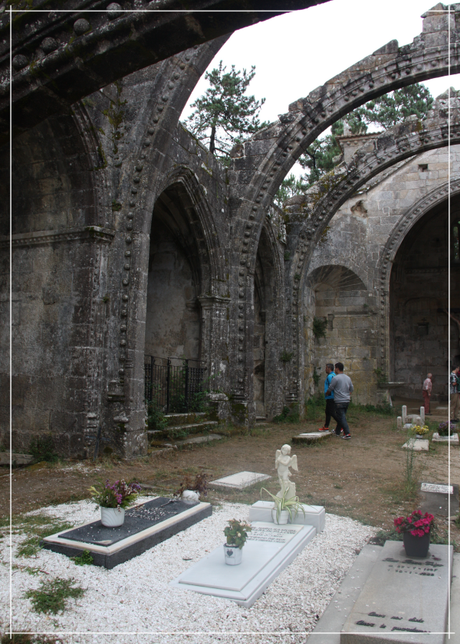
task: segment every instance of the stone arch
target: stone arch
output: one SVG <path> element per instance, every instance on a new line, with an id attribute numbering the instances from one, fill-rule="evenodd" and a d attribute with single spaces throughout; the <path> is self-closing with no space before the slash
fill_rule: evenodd
<path id="1" fill-rule="evenodd" d="M 368 308 L 368 288 L 365 277 L 345 266 L 334 264 L 325 264 L 316 268 L 308 274 L 304 293 L 302 315 L 304 327 L 303 332 L 305 340 L 303 378 L 306 383 L 312 381 L 314 373 L 323 375 L 325 363 L 340 361 L 344 363 L 347 374 L 352 377 L 355 387 L 354 399 L 358 402 L 363 402 L 369 399 L 369 372 L 372 372 L 372 363 L 368 348 L 369 338 L 373 333 L 375 322 Z M 324 337 L 315 337 L 314 320 L 316 327 L 323 324 Z M 309 394 L 315 393 L 310 387 Z"/>
<path id="2" fill-rule="evenodd" d="M 150 341 L 148 335 L 151 326 L 148 322 L 149 313 L 155 311 L 154 318 L 166 320 L 171 329 L 179 324 L 182 328 L 182 336 L 192 338 L 183 330 L 188 325 L 193 337 L 183 351 L 184 358 L 209 360 L 211 356 L 211 349 L 208 336 L 203 337 L 204 313 L 203 300 L 215 293 L 215 283 L 222 277 L 223 267 L 221 262 L 222 250 L 219 246 L 217 234 L 205 193 L 194 174 L 187 167 L 180 167 L 171 172 L 164 180 L 160 193 L 153 210 L 150 238 L 149 283 L 151 282 L 152 266 L 152 249 L 154 244 L 158 245 L 157 252 L 168 253 L 168 245 L 170 258 L 175 255 L 175 265 L 170 267 L 164 297 L 170 300 L 175 292 L 178 310 L 172 310 L 172 317 L 165 312 L 172 309 L 171 302 L 165 302 L 166 308 L 162 309 L 158 299 L 149 299 L 147 305 L 146 346 Z M 177 264 L 181 264 L 181 285 L 176 278 Z M 160 268 L 165 274 L 166 267 Z M 166 285 L 158 285 L 164 289 Z M 163 250 L 159 247 L 163 244 Z"/>
<path id="3" fill-rule="evenodd" d="M 381 253 L 378 269 L 379 280 L 378 284 L 379 294 L 378 303 L 379 307 L 378 338 L 378 356 L 379 366 L 383 373 L 391 377 L 393 370 L 391 362 L 391 337 L 390 282 L 393 263 L 402 244 L 411 230 L 432 210 L 446 202 L 448 198 L 460 195 L 460 179 L 456 179 L 435 189 L 416 202 L 401 218 L 389 237 Z"/>
<path id="4" fill-rule="evenodd" d="M 253 270 L 258 242 L 265 215 L 280 184 L 298 158 L 315 139 L 329 126 L 338 119 L 369 100 L 401 87 L 460 70 L 460 51 L 457 46 L 460 36 L 455 20 L 457 12 L 451 10 L 441 17 L 435 12 L 425 14 L 423 32 L 409 45 L 399 48 L 397 41 L 392 41 L 383 47 L 312 92 L 309 96 L 290 105 L 288 113 L 281 116 L 278 121 L 254 136 L 251 140 L 233 148 L 230 185 L 236 187 L 231 204 L 231 214 L 235 221 L 236 238 L 243 240 L 239 249 L 234 270 L 240 272 L 243 265 L 250 274 Z M 238 299 L 249 314 L 251 299 L 250 289 L 242 293 L 240 288 Z M 234 381 L 240 383 L 244 377 L 244 365 L 239 366 Z M 243 399 L 246 395 L 243 387 L 239 386 L 234 394 Z M 447 125 L 440 134 L 446 141 Z M 292 316 L 297 317 L 297 311 L 293 310 Z M 243 194 L 241 190 L 242 184 L 246 186 Z M 447 36 L 448 30 L 451 37 L 450 42 Z M 350 184 L 355 179 L 350 175 Z M 447 42 L 452 45 L 449 51 Z"/>
<path id="5" fill-rule="evenodd" d="M 414 120 L 406 122 L 382 134 L 375 139 L 373 152 L 365 154 L 358 150 L 348 165 L 343 163 L 312 187 L 304 197 L 303 202 L 294 206 L 295 214 L 288 215 L 296 234 L 288 235 L 288 244 L 293 257 L 287 278 L 291 294 L 292 309 L 291 320 L 292 327 L 291 340 L 291 350 L 294 354 L 299 373 L 308 373 L 303 364 L 304 352 L 297 349 L 304 346 L 304 340 L 301 324 L 301 298 L 304 294 L 307 266 L 315 246 L 320 240 L 325 228 L 339 207 L 363 185 L 376 175 L 402 160 L 424 151 L 448 145 L 446 117 L 446 103 L 442 100 L 437 102 L 437 111 L 432 112 L 429 118 L 421 124 Z M 460 142 L 460 116 L 456 105 L 451 114 L 451 144 Z M 290 386 L 292 390 L 297 389 L 292 382 Z"/>

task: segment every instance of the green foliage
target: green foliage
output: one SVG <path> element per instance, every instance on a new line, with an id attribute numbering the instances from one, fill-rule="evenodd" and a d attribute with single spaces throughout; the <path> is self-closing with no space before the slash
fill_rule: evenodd
<path id="1" fill-rule="evenodd" d="M 405 500 L 414 500 L 417 498 L 419 485 L 417 478 L 415 475 L 415 463 L 416 453 L 414 449 L 409 448 L 405 450 L 405 466 L 403 483 L 403 487 L 402 489 Z M 410 430 L 407 433 L 407 441 L 413 440 Z"/>
<path id="2" fill-rule="evenodd" d="M 281 496 L 274 495 L 265 488 L 261 488 L 260 492 L 261 496 L 263 491 L 269 495 L 274 502 L 276 510 L 276 520 L 279 521 L 281 511 L 285 510 L 288 512 L 291 522 L 301 510 L 305 517 L 305 511 L 301 502 L 298 496 L 292 496 L 288 497 L 289 489 L 285 489 Z"/>
<path id="3" fill-rule="evenodd" d="M 319 384 L 320 380 L 320 375 L 315 368 L 313 373 L 312 376 L 313 381 L 316 388 Z"/>
<path id="4" fill-rule="evenodd" d="M 388 380 L 386 375 L 381 368 L 377 368 L 373 370 L 373 371 L 377 378 L 377 382 L 378 386 L 383 386 Z"/>
<path id="5" fill-rule="evenodd" d="M 26 633 L 14 633 L 10 636 L 7 632 L 1 636 L 0 644 L 55 644 L 62 641 L 61 639 L 52 638 L 42 635 L 34 635 Z"/>
<path id="6" fill-rule="evenodd" d="M 72 557 L 72 559 L 76 565 L 81 565 L 79 566 L 87 565 L 91 565 L 95 562 L 92 556 L 88 550 L 84 550 L 82 554 L 83 555 L 78 555 L 74 557 Z"/>
<path id="7" fill-rule="evenodd" d="M 304 194 L 306 190 L 334 168 L 341 160 L 342 152 L 337 138 L 344 134 L 345 122 L 353 135 L 366 133 L 369 125 L 375 126 L 381 130 L 386 130 L 414 115 L 421 119 L 425 118 L 433 103 L 433 97 L 426 87 L 418 83 L 399 89 L 367 102 L 333 124 L 331 128 L 331 133 L 317 140 L 308 147 L 304 155 L 300 155 L 299 162 L 306 172 L 302 177 L 296 178 L 292 174 L 284 180 L 276 196 L 275 202 L 280 205 L 284 200 L 297 194 Z"/>
<path id="8" fill-rule="evenodd" d="M 141 487 L 137 482 L 133 481 L 128 483 L 122 479 L 110 484 L 107 479 L 105 483 L 99 482 L 97 486 L 92 486 L 89 489 L 94 502 L 101 507 L 114 509 L 119 508 L 126 508 L 134 502 L 138 495 Z"/>
<path id="9" fill-rule="evenodd" d="M 38 589 L 34 590 L 29 590 L 24 595 L 31 600 L 33 610 L 38 613 L 49 613 L 56 614 L 65 610 L 67 603 L 67 599 L 81 597 L 85 591 L 81 588 L 74 585 L 75 581 L 73 578 L 67 579 L 56 578 L 43 581 Z"/>
<path id="10" fill-rule="evenodd" d="M 285 201 L 296 195 L 304 194 L 310 185 L 308 183 L 304 177 L 299 178 L 291 173 L 282 182 L 275 196 L 274 201 L 275 204 L 281 207 Z"/>
<path id="11" fill-rule="evenodd" d="M 282 412 L 278 415 L 273 418 L 273 422 L 278 423 L 284 423 L 282 422 L 291 423 L 295 423 L 300 422 L 300 418 L 299 414 L 298 405 L 294 404 L 291 408 L 284 406 Z"/>
<path id="12" fill-rule="evenodd" d="M 326 337 L 327 321 L 327 320 L 321 318 L 315 317 L 314 316 L 313 323 L 313 334 L 317 339 Z"/>
<path id="13" fill-rule="evenodd" d="M 168 424 L 163 407 L 160 402 L 161 392 L 161 386 L 155 383 L 152 387 L 152 399 L 147 404 L 147 416 L 148 418 L 147 422 L 149 430 L 163 431 L 167 428 Z"/>
<path id="14" fill-rule="evenodd" d="M 48 433 L 47 434 L 39 435 L 32 438 L 29 447 L 29 452 L 38 462 L 44 461 L 52 463 L 58 461 L 58 455 L 55 448 L 54 437 Z"/>
<path id="15" fill-rule="evenodd" d="M 259 112 L 266 99 L 258 100 L 253 96 L 246 96 L 246 91 L 255 74 L 254 65 L 248 73 L 245 69 L 237 71 L 233 65 L 228 73 L 220 60 L 219 67 L 205 73 L 205 77 L 210 85 L 203 96 L 197 99 L 190 107 L 195 109 L 185 123 L 186 127 L 204 144 L 208 147 L 211 153 L 223 160 L 227 159 L 231 149 L 236 143 L 240 143 L 268 124 L 259 122 Z"/>
<path id="16" fill-rule="evenodd" d="M 51 535 L 68 529 L 74 527 L 73 524 L 66 522 L 59 522 L 55 519 L 48 517 L 47 518 L 45 527 L 41 528 L 37 526 L 44 524 L 44 517 L 39 517 L 39 521 L 30 525 L 26 523 L 18 526 L 15 523 L 15 527 L 19 527 L 21 532 L 25 532 L 31 535 L 19 545 L 17 552 L 17 556 L 28 557 L 35 556 L 41 548 L 40 541 L 44 538 Z M 37 517 L 24 517 L 24 519 L 34 519 Z"/>
<path id="17" fill-rule="evenodd" d="M 310 398 L 306 401 L 305 412 L 305 419 L 313 421 L 317 420 L 318 417 L 324 413 L 325 407 L 325 400 L 323 394 L 319 393 L 314 396 Z"/>
<path id="18" fill-rule="evenodd" d="M 233 519 L 228 521 L 229 525 L 225 527 L 224 532 L 226 539 L 226 544 L 236 546 L 240 549 L 242 549 L 247 539 L 249 533 L 252 529 L 251 525 L 243 521 Z"/>
<path id="19" fill-rule="evenodd" d="M 353 410 L 360 412 L 370 413 L 377 414 L 381 415 L 394 416 L 396 413 L 395 409 L 387 402 L 380 405 L 375 406 L 371 404 L 363 404 L 350 402 L 349 407 L 350 411 Z"/>
<path id="20" fill-rule="evenodd" d="M 291 352 L 287 352 L 285 349 L 280 355 L 280 360 L 285 363 L 290 362 L 294 354 Z"/>

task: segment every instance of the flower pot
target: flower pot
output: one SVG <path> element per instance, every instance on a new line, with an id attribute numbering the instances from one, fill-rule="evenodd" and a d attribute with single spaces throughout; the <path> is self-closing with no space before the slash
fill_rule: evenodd
<path id="1" fill-rule="evenodd" d="M 239 547 L 234 545 L 224 544 L 224 549 L 225 563 L 228 565 L 237 565 L 241 564 L 242 560 L 242 551 Z"/>
<path id="2" fill-rule="evenodd" d="M 427 556 L 430 543 L 430 533 L 426 533 L 421 537 L 412 535 L 410 532 L 403 532 L 403 541 L 405 550 L 407 556 L 412 557 L 425 557 Z"/>
<path id="3" fill-rule="evenodd" d="M 101 507 L 101 522 L 103 526 L 108 527 L 118 527 L 123 525 L 125 516 L 125 510 L 122 508 L 109 508 Z"/>
<path id="4" fill-rule="evenodd" d="M 181 499 L 184 503 L 188 504 L 192 504 L 200 502 L 199 501 L 200 493 L 196 491 L 192 490 L 184 490 L 181 496 Z"/>
<path id="5" fill-rule="evenodd" d="M 288 523 L 289 519 L 289 514 L 288 510 L 281 510 L 279 514 L 279 517 L 277 519 L 277 513 L 276 508 L 272 508 L 272 519 L 275 524 L 280 525 L 284 525 Z"/>

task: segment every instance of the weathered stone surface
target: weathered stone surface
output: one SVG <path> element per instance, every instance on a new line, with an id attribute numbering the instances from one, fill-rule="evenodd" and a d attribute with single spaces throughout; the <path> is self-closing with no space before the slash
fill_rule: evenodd
<path id="1" fill-rule="evenodd" d="M 271 478 L 271 476 L 265 474 L 253 472 L 244 471 L 212 481 L 208 484 L 214 487 L 220 487 L 240 490 Z"/>
<path id="2" fill-rule="evenodd" d="M 432 644 L 443 644 L 446 625 L 452 567 L 452 546 L 431 545 L 427 558 L 410 558 L 406 556 L 401 542 L 387 541 L 371 571 L 351 612 L 342 630 L 340 640 L 341 644 L 382 644 L 386 642 L 403 643 L 423 641 L 428 632 Z"/>
<path id="3" fill-rule="evenodd" d="M 447 485 L 443 485 L 426 483 L 422 483 L 420 488 L 421 502 L 420 508 L 424 512 L 428 512 L 437 515 L 454 517 L 458 514 L 459 508 L 459 488 L 458 484 Z"/>
<path id="4" fill-rule="evenodd" d="M 458 20 L 451 19 L 451 52 L 447 52 L 446 21 L 426 14 L 423 34 L 402 50 L 394 40 L 289 107 L 288 113 L 233 151 L 230 167 L 225 168 L 178 123 L 179 115 L 196 83 L 226 37 L 183 51 L 191 36 L 188 26 L 173 44 L 175 56 L 151 66 L 151 56 L 166 56 L 162 43 L 131 60 L 123 49 L 123 64 L 116 62 L 125 27 L 140 19 L 137 46 L 159 32 L 149 13 L 141 18 L 102 12 L 68 20 L 54 15 L 43 17 L 46 36 L 37 39 L 33 11 L 14 35 L 15 123 L 22 131 L 13 146 L 13 373 L 15 449 L 27 450 L 32 438 L 51 431 L 63 455 L 92 455 L 100 427 L 104 446 L 129 458 L 145 453 L 144 354 L 201 360 L 210 389 L 224 393 L 214 416 L 247 426 L 258 417 L 270 419 L 288 406 L 302 413 L 305 399 L 315 391 L 313 376 L 329 361 L 342 360 L 355 384 L 354 402 L 381 403 L 390 401 L 391 382 L 405 382 L 395 393 L 418 395 L 427 367 L 434 373 L 434 396 L 446 396 L 442 365 L 458 355 L 447 356 L 443 260 L 448 253 L 444 219 L 447 184 L 446 136 L 447 96 L 440 97 L 428 119 L 419 123 L 414 118 L 379 136 L 342 138 L 345 162 L 305 195 L 278 209 L 272 203 L 275 192 L 301 152 L 337 118 L 375 96 L 410 83 L 446 73 L 449 53 L 452 74 L 458 65 Z M 0 203 L 0 313 L 8 319 L 9 150 L 0 155 L 2 199 Z M 451 189 L 453 206 L 457 208 L 460 128 L 459 101 L 454 97 L 451 107 Z M 96 74 L 84 72 L 96 62 L 91 53 L 104 32 L 108 38 L 106 54 L 114 56 L 110 66 L 100 64 Z M 73 57 L 61 68 L 61 55 L 72 32 L 87 56 L 76 69 Z M 0 369 L 4 377 L 9 373 L 9 324 L 1 325 Z M 73 104 L 71 113 L 52 117 L 59 95 L 68 104 L 76 91 L 84 100 Z M 21 123 L 20 114 L 34 89 L 41 93 L 35 108 Z M 458 271 L 452 270 L 452 307 L 460 309 Z M 326 339 L 313 336 L 314 317 L 326 322 Z M 213 36 L 232 28 L 220 17 Z M 33 69 L 43 76 L 37 86 L 28 84 Z M 1 398 L 0 419 L 8 415 L 8 398 Z M 126 75 L 125 60 L 142 70 Z M 2 420 L 0 440 L 10 431 Z M 110 85 L 111 74 L 120 74 L 120 81 Z M 210 37 L 206 29 L 193 43 Z M 26 23 L 30 25 L 31 37 L 23 37 Z M 162 26 L 174 18 L 161 14 Z M 70 81 L 63 95 L 62 78 Z M 242 25 L 242 14 L 231 23 Z M 7 29 L 7 12 L 0 22 Z"/>

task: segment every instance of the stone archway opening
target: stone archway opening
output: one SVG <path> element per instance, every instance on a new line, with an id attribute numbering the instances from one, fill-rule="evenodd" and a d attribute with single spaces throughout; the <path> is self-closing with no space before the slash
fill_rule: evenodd
<path id="1" fill-rule="evenodd" d="M 353 398 L 355 402 L 367 402 L 373 399 L 373 385 L 376 362 L 375 348 L 372 341 L 375 324 L 375 316 L 370 301 L 368 289 L 360 277 L 347 267 L 336 265 L 325 265 L 316 269 L 308 276 L 306 284 L 307 289 L 305 301 L 305 322 L 304 326 L 309 354 L 306 358 L 306 379 L 318 382 L 317 389 L 321 392 L 325 363 L 341 361 L 345 366 L 345 371 L 352 378 L 355 389 Z"/>
<path id="2" fill-rule="evenodd" d="M 201 270 L 198 243 L 191 222 L 197 219 L 192 203 L 182 183 L 176 183 L 162 193 L 155 204 L 151 226 L 147 292 L 147 302 L 145 344 L 145 354 L 165 359 L 171 357 L 182 359 L 201 360 L 201 314 L 198 296 L 201 292 Z"/>
<path id="3" fill-rule="evenodd" d="M 433 373 L 433 401 L 447 401 L 447 374 L 450 367 L 460 353 L 459 338 L 460 312 L 460 266 L 455 260 L 454 248 L 449 254 L 448 241 L 448 204 L 445 200 L 431 209 L 413 225 L 405 237 L 396 254 L 390 275 L 390 379 L 406 384 L 398 390 L 398 395 L 413 399 L 421 399 L 421 385 L 428 372 Z M 460 216 L 460 195 L 451 197 L 451 223 L 458 221 Z M 448 312 L 448 271 L 449 267 L 451 276 L 450 285 L 451 308 Z M 448 356 L 448 340 L 450 326 L 451 354 Z"/>

